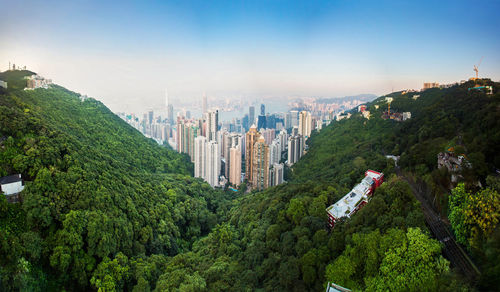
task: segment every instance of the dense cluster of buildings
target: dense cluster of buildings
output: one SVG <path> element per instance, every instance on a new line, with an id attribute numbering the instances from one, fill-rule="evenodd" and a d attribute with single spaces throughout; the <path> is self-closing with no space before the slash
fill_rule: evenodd
<path id="1" fill-rule="evenodd" d="M 209 109 L 205 94 L 202 99 L 203 115 L 199 118 L 192 117 L 189 111 L 180 111 L 174 116 L 173 106 L 167 102 L 166 109 L 161 116 L 155 116 L 153 111 L 146 112 L 141 118 L 132 114 L 118 113 L 120 117 L 148 137 L 155 139 L 160 144 L 166 143 L 181 153 L 186 153 L 194 164 L 194 175 L 203 179 L 214 187 L 222 187 L 228 184 L 234 187 L 239 187 L 245 180 L 248 189 L 256 189 L 260 190 L 283 183 L 284 179 L 285 168 L 294 165 L 306 152 L 306 140 L 310 137 L 312 130 L 321 130 L 324 121 L 307 111 L 291 111 L 283 113 L 265 113 L 265 104 L 261 104 L 257 115 L 255 106 L 249 106 L 248 111 L 241 119 L 235 118 L 230 121 L 220 122 L 219 117 L 219 111 L 215 109 Z"/>
<path id="2" fill-rule="evenodd" d="M 49 85 L 53 84 L 51 79 L 47 79 L 41 76 L 37 75 L 31 75 L 24 78 L 27 80 L 27 88 L 26 86 L 25 90 L 31 90 L 35 89 L 40 88 L 48 89 Z"/>

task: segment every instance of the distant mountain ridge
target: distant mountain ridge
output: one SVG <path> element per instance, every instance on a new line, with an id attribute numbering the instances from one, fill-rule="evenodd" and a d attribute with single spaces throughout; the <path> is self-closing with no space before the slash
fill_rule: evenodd
<path id="1" fill-rule="evenodd" d="M 353 101 L 358 100 L 365 102 L 369 102 L 377 98 L 377 95 L 373 94 L 359 94 L 359 95 L 329 98 L 318 98 L 315 100 L 319 103 L 328 103 L 349 102 Z"/>

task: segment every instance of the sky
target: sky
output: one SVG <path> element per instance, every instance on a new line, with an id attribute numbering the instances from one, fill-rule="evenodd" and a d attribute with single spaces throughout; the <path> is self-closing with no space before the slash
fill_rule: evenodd
<path id="1" fill-rule="evenodd" d="M 449 83 L 473 77 L 473 65 L 483 59 L 479 69 L 480 76 L 500 81 L 500 1 L 273 1 L 93 1 L 89 0 L 55 1 L 29 1 L 0 0 L 0 71 L 8 69 L 9 61 L 28 68 L 71 90 L 94 97 L 115 111 L 138 112 L 164 105 L 166 87 L 172 103 L 199 100 L 204 92 L 212 99 L 302 96 L 335 97 L 365 93 L 383 94 L 407 88 L 419 89 L 425 81 Z"/>

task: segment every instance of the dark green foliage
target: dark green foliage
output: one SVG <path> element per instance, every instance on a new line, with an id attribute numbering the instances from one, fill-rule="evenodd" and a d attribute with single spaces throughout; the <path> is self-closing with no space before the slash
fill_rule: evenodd
<path id="1" fill-rule="evenodd" d="M 499 166 L 499 95 L 488 96 L 478 92 L 468 92 L 466 84 L 444 90 L 434 89 L 423 92 L 417 101 L 398 93 L 394 94 L 393 111 L 412 111 L 412 119 L 402 123 L 382 120 L 383 97 L 367 105 L 373 116 L 369 121 L 356 114 L 348 120 L 333 123 L 308 139 L 309 151 L 292 169 L 287 169 L 288 183 L 259 192 L 214 191 L 205 183 L 190 176 L 193 167 L 186 158 L 145 138 L 92 98 L 81 103 L 76 94 L 56 86 L 49 90 L 21 91 L 13 87 L 0 95 L 0 176 L 19 172 L 28 180 L 21 204 L 8 204 L 0 198 L 0 286 L 8 290 L 44 291 L 48 290 L 203 291 L 323 291 L 327 281 L 334 281 L 349 288 L 367 290 L 455 290 L 467 288 L 441 257 L 439 244 L 430 238 L 419 204 L 406 181 L 395 175 L 394 162 L 383 157 L 388 154 L 401 155 L 400 164 L 405 172 L 411 172 L 431 189 L 429 199 L 447 213 L 449 173 L 436 169 L 436 154 L 452 146 L 467 156 L 473 167 L 462 174 L 467 182 L 487 181 L 490 188 L 497 188 L 500 184 L 494 177 L 485 177 Z M 366 169 L 384 171 L 386 182 L 376 190 L 371 201 L 351 218 L 338 223 L 333 230 L 328 230 L 325 208 L 339 199 L 361 180 Z M 484 251 L 473 251 L 475 257 L 483 263 L 479 289 L 494 290 L 499 272 L 499 233 L 497 228 L 479 244 Z"/>
<path id="2" fill-rule="evenodd" d="M 50 284 L 73 290 L 107 287 L 105 291 L 138 285 L 146 286 L 146 279 L 153 289 L 159 274 L 137 277 L 128 275 L 131 263 L 139 256 L 146 257 L 157 254 L 164 257 L 188 250 L 193 242 L 210 231 L 218 222 L 217 211 L 222 219 L 224 211 L 230 207 L 225 195 L 212 189 L 209 185 L 191 177 L 192 165 L 185 157 L 148 139 L 113 114 L 95 99 L 79 100 L 78 95 L 58 86 L 50 88 L 26 91 L 10 88 L 0 96 L 0 176 L 20 172 L 26 181 L 22 204 L 7 204 L 2 194 L 0 205 L 0 240 L 1 284 L 8 290 L 31 286 L 29 278 L 41 273 L 41 278 L 50 278 Z M 20 71 L 1 73 L 15 84 Z M 50 289 L 47 282 L 39 281 L 40 290 Z"/>

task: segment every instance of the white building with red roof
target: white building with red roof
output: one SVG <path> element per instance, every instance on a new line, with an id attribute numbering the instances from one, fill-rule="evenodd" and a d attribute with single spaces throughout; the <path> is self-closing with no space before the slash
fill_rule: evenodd
<path id="1" fill-rule="evenodd" d="M 328 222 L 331 228 L 334 228 L 335 222 L 341 218 L 349 218 L 361 208 L 368 203 L 375 189 L 381 185 L 384 177 L 383 173 L 378 172 L 371 170 L 367 170 L 365 173 L 365 178 L 358 184 L 347 194 L 341 199 L 326 209 L 328 216 Z"/>

